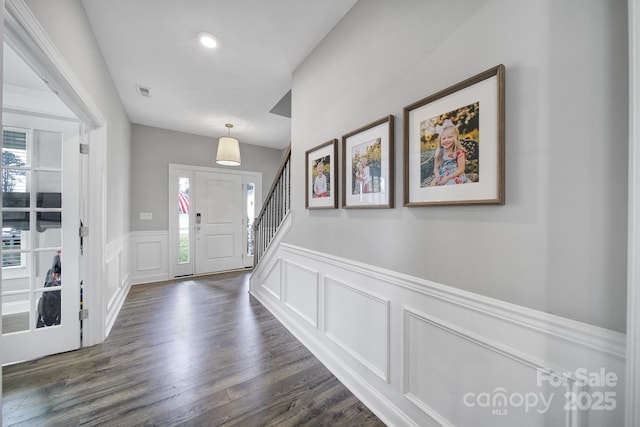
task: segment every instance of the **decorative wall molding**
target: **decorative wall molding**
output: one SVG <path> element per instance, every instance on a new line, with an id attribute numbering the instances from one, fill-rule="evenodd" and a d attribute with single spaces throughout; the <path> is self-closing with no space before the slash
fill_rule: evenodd
<path id="1" fill-rule="evenodd" d="M 105 320 L 105 337 L 108 336 L 123 305 L 131 285 L 159 281 L 168 280 L 168 261 L 167 257 L 168 231 L 139 231 L 130 233 L 112 241 L 105 245 L 104 256 L 105 260 L 106 280 L 103 293 Z"/>
<path id="2" fill-rule="evenodd" d="M 282 300 L 286 306 L 315 328 L 318 328 L 318 312 L 319 272 L 290 261 L 282 261 L 283 269 Z"/>
<path id="3" fill-rule="evenodd" d="M 349 270 L 374 279 L 378 279 L 418 293 L 445 301 L 457 306 L 467 307 L 474 311 L 546 334 L 592 349 L 605 352 L 617 358 L 625 358 L 626 352 L 625 334 L 620 333 L 514 304 L 422 279 L 384 269 L 380 267 L 321 253 L 308 249 L 284 243 L 279 246 L 281 251 L 306 257 L 312 260 L 320 261 L 328 265 Z"/>
<path id="4" fill-rule="evenodd" d="M 359 287 L 325 276 L 324 285 L 324 315 L 323 330 L 325 335 L 384 381 L 389 383 L 389 322 L 390 300 L 367 291 Z"/>
<path id="5" fill-rule="evenodd" d="M 130 233 L 130 259 L 131 265 L 130 272 L 130 280 L 132 284 L 137 284 L 168 280 L 169 278 L 168 255 L 168 231 L 162 230 L 160 231 L 138 231 Z"/>
<path id="6" fill-rule="evenodd" d="M 129 236 L 125 235 L 108 243 L 105 247 L 106 280 L 103 300 L 107 303 L 104 311 L 105 315 L 105 330 L 104 337 L 108 336 L 123 305 L 130 288 L 128 255 L 129 249 Z"/>
<path id="7" fill-rule="evenodd" d="M 280 300 L 282 299 L 281 274 L 282 261 L 281 258 L 277 258 L 271 265 L 269 269 L 267 270 L 265 278 L 261 285 L 265 290 L 273 295 L 276 299 Z"/>
<path id="8" fill-rule="evenodd" d="M 260 301 L 350 389 L 388 425 L 510 425 L 621 425 L 624 413 L 625 335 L 535 310 L 464 291 L 437 283 L 284 243 L 278 243 L 254 271 L 251 280 L 251 293 Z M 583 410 L 565 399 L 573 397 L 595 398 L 598 390 L 609 392 L 610 405 L 604 410 Z M 579 368 L 588 374 L 606 372 L 616 376 L 615 385 L 602 389 L 589 388 L 579 381 Z M 548 407 L 517 407 L 518 395 L 548 399 Z M 318 324 L 300 316 L 300 305 L 318 308 Z M 486 407 L 472 399 L 482 394 L 511 406 Z M 295 305 L 287 300 L 292 287 L 306 291 L 295 297 Z M 273 290 L 284 289 L 282 300 Z M 307 301 L 299 300 L 304 293 Z"/>
<path id="9" fill-rule="evenodd" d="M 469 374 L 465 373 L 460 377 L 468 379 L 464 387 L 497 396 L 499 392 L 506 396 L 509 391 L 531 389 L 531 378 L 537 378 L 538 372 L 557 378 L 560 384 L 557 390 L 546 390 L 546 396 L 554 392 L 553 404 L 543 413 L 539 413 L 543 402 L 537 401 L 530 417 L 538 418 L 533 425 L 553 425 L 582 426 L 584 420 L 583 413 L 575 408 L 569 411 L 563 411 L 569 402 L 566 398 L 572 390 L 577 390 L 575 379 L 564 377 L 562 371 L 548 366 L 542 361 L 533 358 L 489 339 L 461 329 L 447 322 L 408 308 L 403 308 L 403 364 L 404 368 L 403 389 L 405 397 L 442 424 L 447 426 L 450 420 L 455 419 L 454 425 L 465 425 L 469 424 L 490 425 L 494 416 L 493 409 L 503 409 L 498 406 L 483 414 L 469 413 L 469 419 L 456 419 L 456 411 L 452 409 L 443 417 L 452 396 L 448 393 L 449 379 L 445 376 L 443 383 L 437 384 L 437 378 L 442 377 L 441 371 L 448 366 L 449 370 L 455 371 L 464 369 L 460 355 L 468 361 L 482 367 Z M 448 354 L 440 354 L 436 351 L 416 348 L 423 344 L 419 338 L 427 336 L 433 337 L 441 334 L 448 340 L 459 341 L 457 345 L 468 350 L 450 354 L 451 346 L 444 346 Z M 429 390 L 435 390 L 437 395 L 447 395 L 447 402 L 438 402 L 437 396 L 430 399 L 422 396 L 420 384 L 430 383 Z M 502 379 L 499 387 L 482 388 L 482 384 L 498 376 L 508 365 L 510 374 Z M 525 380 L 521 385 L 515 380 L 517 371 Z M 464 403 L 467 392 L 453 399 Z M 419 327 L 422 333 L 415 337 L 410 331 Z M 437 410 L 431 406 L 442 403 L 443 409 Z M 431 363 L 430 357 L 438 359 L 437 363 Z M 471 395 L 466 401 L 476 403 Z"/>

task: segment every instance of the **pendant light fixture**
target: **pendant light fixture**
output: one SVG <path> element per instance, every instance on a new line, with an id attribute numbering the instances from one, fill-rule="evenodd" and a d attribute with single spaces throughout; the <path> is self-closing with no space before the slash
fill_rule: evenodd
<path id="1" fill-rule="evenodd" d="M 219 139 L 216 159 L 216 163 L 227 166 L 239 166 L 241 163 L 241 159 L 239 147 L 239 142 L 236 138 L 230 137 L 230 130 L 234 126 L 231 124 L 225 124 L 228 130 L 227 136 L 221 137 Z"/>

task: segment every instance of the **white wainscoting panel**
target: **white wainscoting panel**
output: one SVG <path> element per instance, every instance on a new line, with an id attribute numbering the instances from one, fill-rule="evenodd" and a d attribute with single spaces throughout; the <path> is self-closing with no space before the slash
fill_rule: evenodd
<path id="1" fill-rule="evenodd" d="M 489 340 L 454 327 L 439 319 L 409 310 L 404 310 L 404 384 L 405 396 L 423 410 L 445 425 L 538 426 L 564 426 L 581 425 L 575 411 L 564 411 L 566 393 L 572 391 L 572 384 L 565 381 L 556 390 L 546 382 L 537 386 L 537 371 L 546 367 L 502 347 L 489 344 Z M 458 409 L 461 403 L 465 410 Z"/>
<path id="2" fill-rule="evenodd" d="M 332 340 L 386 382 L 388 381 L 389 371 L 389 300 L 378 296 L 358 287 L 346 284 L 334 279 L 325 276 L 324 331 L 328 338 Z"/>
<path id="3" fill-rule="evenodd" d="M 625 335 L 414 277 L 280 242 L 271 247 L 251 276 L 251 293 L 264 305 L 357 396 L 389 426 L 551 426 L 570 427 L 624 425 Z M 615 378 L 608 385 L 586 384 L 580 379 L 603 377 Z"/>
<path id="4" fill-rule="evenodd" d="M 279 300 L 281 299 L 282 292 L 281 279 L 281 271 L 282 263 L 280 258 L 277 258 L 270 267 L 267 271 L 264 279 L 261 283 L 261 285 L 266 291 L 270 292 L 273 296 Z"/>
<path id="5" fill-rule="evenodd" d="M 318 325 L 318 305 L 319 275 L 318 271 L 311 269 L 289 261 L 284 261 L 283 266 L 284 273 L 283 294 L 283 300 L 286 306 L 296 313 L 303 319 L 310 323 L 315 329 Z"/>
<path id="6" fill-rule="evenodd" d="M 158 270 L 162 268 L 162 262 L 161 258 L 163 250 L 161 241 L 152 240 L 154 241 L 137 241 L 137 271 L 141 271 Z"/>
<path id="7" fill-rule="evenodd" d="M 106 296 L 105 337 L 109 335 L 110 331 L 125 300 L 131 285 L 129 271 L 129 236 L 127 235 L 106 244 L 105 250 L 106 276 Z"/>
<path id="8" fill-rule="evenodd" d="M 168 231 L 149 231 L 143 232 L 139 231 L 130 233 L 131 261 L 131 280 L 132 284 L 136 284 L 167 280 L 169 279 L 168 264 Z"/>

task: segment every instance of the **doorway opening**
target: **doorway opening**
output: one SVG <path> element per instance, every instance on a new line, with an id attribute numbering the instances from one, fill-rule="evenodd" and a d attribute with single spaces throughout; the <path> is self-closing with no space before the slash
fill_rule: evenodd
<path id="1" fill-rule="evenodd" d="M 3 364 L 25 360 L 79 348 L 81 336 L 78 314 L 80 303 L 81 260 L 79 234 L 82 174 L 79 147 L 85 128 L 79 120 L 36 75 L 8 45 L 4 43 L 3 78 L 2 147 L 2 279 L 0 288 L 2 293 L 2 318 Z"/>
<path id="2" fill-rule="evenodd" d="M 252 267 L 254 242 L 253 223 L 260 209 L 262 178 L 260 173 L 170 164 L 170 175 L 169 195 L 169 259 L 170 277 L 212 273 Z"/>

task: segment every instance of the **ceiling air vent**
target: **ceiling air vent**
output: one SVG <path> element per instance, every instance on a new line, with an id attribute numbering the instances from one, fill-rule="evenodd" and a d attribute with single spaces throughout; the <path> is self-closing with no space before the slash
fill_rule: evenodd
<path id="1" fill-rule="evenodd" d="M 140 85 L 136 85 L 136 88 L 139 95 L 145 97 L 151 97 L 151 92 L 150 88 L 141 86 Z"/>

